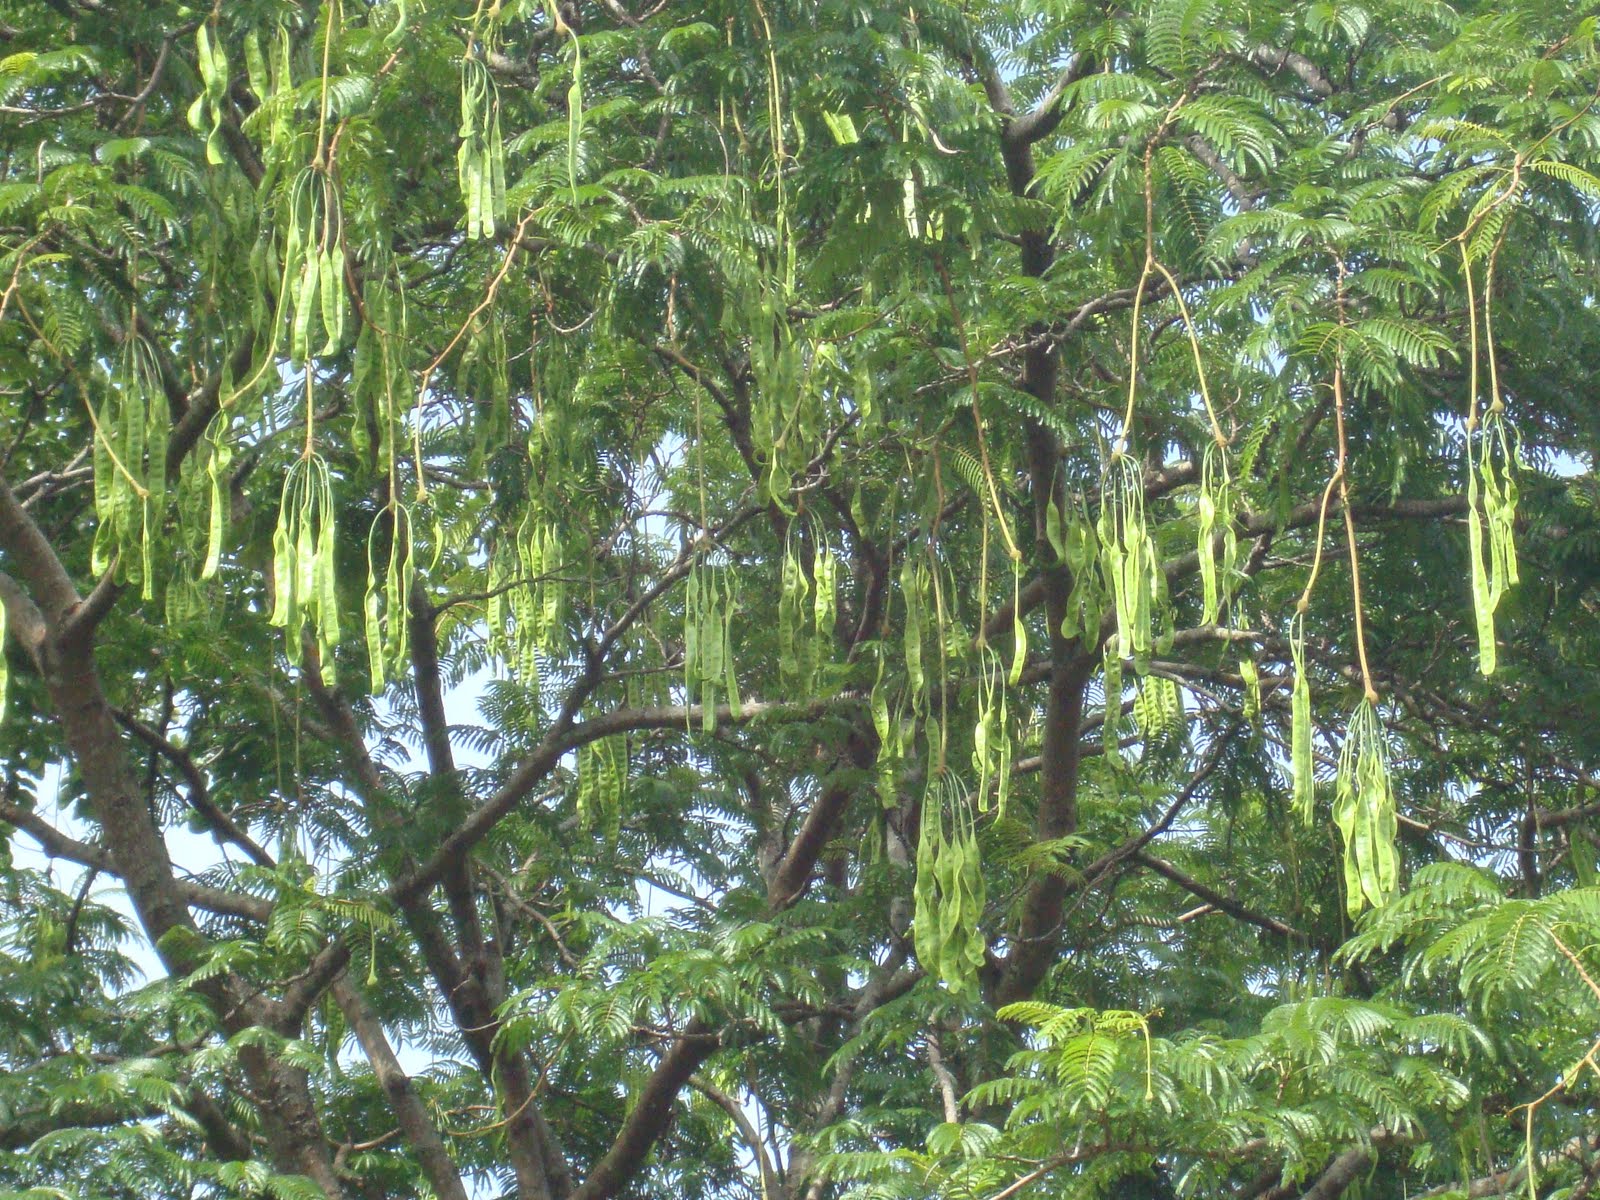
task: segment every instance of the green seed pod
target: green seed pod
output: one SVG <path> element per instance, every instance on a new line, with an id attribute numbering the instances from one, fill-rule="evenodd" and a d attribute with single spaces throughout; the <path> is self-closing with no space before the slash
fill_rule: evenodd
<path id="1" fill-rule="evenodd" d="M 214 577 L 220 565 L 223 536 L 228 523 L 229 507 L 229 468 L 232 458 L 232 450 L 224 429 L 216 429 L 213 437 L 209 439 L 210 450 L 206 465 L 209 498 L 208 513 L 208 530 L 206 556 L 200 574 L 202 581 Z"/>
<path id="2" fill-rule="evenodd" d="M 722 657 L 724 665 L 724 684 L 731 717 L 736 720 L 742 717 L 742 704 L 737 679 L 736 665 L 733 652 L 732 631 L 732 620 L 737 607 L 737 592 L 733 574 L 731 570 L 723 572 L 724 592 L 720 628 L 716 631 L 722 642 Z"/>
<path id="3" fill-rule="evenodd" d="M 1398 887 L 1397 813 L 1387 761 L 1382 724 L 1372 703 L 1364 697 L 1351 715 L 1340 759 L 1333 813 L 1344 843 L 1343 868 L 1348 909 L 1353 918 L 1369 903 L 1376 907 L 1386 903 Z"/>
<path id="4" fill-rule="evenodd" d="M 1240 674 L 1244 684 L 1244 692 L 1243 715 L 1247 721 L 1259 722 L 1262 709 L 1262 700 L 1259 671 L 1253 659 L 1242 658 L 1239 664 Z"/>
<path id="5" fill-rule="evenodd" d="M 930 972 L 936 970 L 940 947 L 936 864 L 943 847 L 942 814 L 938 808 L 937 793 L 931 786 L 925 791 L 923 799 L 913 887 L 913 930 L 914 950 L 919 962 Z"/>
<path id="6" fill-rule="evenodd" d="M 1020 597 L 1021 579 L 1021 564 L 1019 560 L 1013 563 L 1013 658 L 1007 681 L 1012 688 L 1019 684 L 1027 662 L 1028 646 L 1028 636 Z"/>
<path id="7" fill-rule="evenodd" d="M 920 708 L 925 698 L 926 680 L 923 669 L 922 653 L 923 591 L 925 573 L 908 556 L 901 566 L 901 585 L 906 608 L 904 647 L 908 689 L 915 705 Z"/>
<path id="8" fill-rule="evenodd" d="M 1494 615 L 1505 591 L 1519 581 L 1515 544 L 1515 513 L 1518 493 L 1512 435 L 1502 413 L 1492 408 L 1476 430 L 1469 430 L 1466 436 L 1469 566 L 1481 675 L 1491 676 L 1498 664 Z"/>
<path id="9" fill-rule="evenodd" d="M 1312 819 L 1315 796 L 1309 685 L 1306 673 L 1303 614 L 1297 614 L 1291 623 L 1290 643 L 1294 674 L 1291 697 L 1291 768 L 1294 808 L 1304 822 L 1309 823 Z"/>
<path id="10" fill-rule="evenodd" d="M 1143 671 L 1151 649 L 1154 607 L 1165 582 L 1145 522 L 1143 477 L 1137 463 L 1126 452 L 1115 455 L 1102 491 L 1102 510 L 1097 526 L 1100 553 L 1106 588 L 1113 598 L 1117 619 L 1116 647 L 1120 658 L 1134 658 L 1136 669 Z"/>
<path id="11" fill-rule="evenodd" d="M 308 253 L 301 264 L 298 284 L 296 289 L 291 342 L 291 360 L 297 363 L 304 363 L 309 356 L 310 330 L 317 314 L 320 273 L 317 257 Z"/>
<path id="12" fill-rule="evenodd" d="M 1203 457 L 1197 511 L 1197 555 L 1202 584 L 1202 623 L 1211 624 L 1217 621 L 1229 598 L 1232 576 L 1236 566 L 1237 544 L 1232 483 L 1225 451 L 1214 442 L 1208 445 Z M 1223 553 L 1220 568 L 1216 553 L 1216 543 L 1219 532 L 1223 539 Z"/>

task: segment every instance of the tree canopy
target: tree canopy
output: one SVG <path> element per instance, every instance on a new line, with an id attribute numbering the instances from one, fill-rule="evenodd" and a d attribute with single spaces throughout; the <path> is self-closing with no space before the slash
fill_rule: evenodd
<path id="1" fill-rule="evenodd" d="M 1079 1198 L 1588 1195 L 1599 1179 L 1600 494 L 1591 471 L 1600 433 L 1600 47 L 1594 3 L 1550 0 L 851 0 L 218 1 L 8 0 L 0 4 L 0 831 L 0 1194 L 26 1197 Z"/>

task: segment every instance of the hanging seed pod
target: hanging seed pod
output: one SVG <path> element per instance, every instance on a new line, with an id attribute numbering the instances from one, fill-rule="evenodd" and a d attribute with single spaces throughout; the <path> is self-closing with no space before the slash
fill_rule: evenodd
<path id="1" fill-rule="evenodd" d="M 1061 546 L 1058 552 L 1070 572 L 1071 586 L 1060 630 L 1063 638 L 1097 636 L 1104 607 L 1097 532 L 1080 509 L 1074 504 L 1061 518 Z"/>
<path id="2" fill-rule="evenodd" d="M 1297 613 L 1290 624 L 1290 646 L 1294 676 L 1291 695 L 1291 770 L 1294 808 L 1304 822 L 1309 824 L 1312 819 L 1315 799 L 1315 782 L 1313 764 L 1310 694 L 1305 662 L 1304 613 Z"/>
<path id="3" fill-rule="evenodd" d="M 1333 813 L 1344 843 L 1344 873 L 1348 911 L 1354 918 L 1368 902 L 1375 907 L 1385 904 L 1398 887 L 1397 811 L 1388 764 L 1382 724 L 1371 701 L 1363 697 L 1352 714 L 1339 764 Z"/>
<path id="4" fill-rule="evenodd" d="M 1519 581 L 1515 541 L 1515 516 L 1519 492 L 1516 477 L 1517 449 L 1515 432 L 1499 407 L 1492 406 L 1476 429 L 1469 429 L 1466 439 L 1469 554 L 1480 672 L 1486 677 L 1492 675 L 1498 663 L 1494 614 L 1506 590 Z"/>
<path id="5" fill-rule="evenodd" d="M 605 737 L 585 744 L 579 749 L 577 757 L 578 788 L 576 798 L 577 815 L 583 828 L 587 830 L 599 829 L 612 841 L 620 830 L 620 818 L 625 803 L 628 774 L 628 750 L 625 737 Z"/>
<path id="6" fill-rule="evenodd" d="M 244 44 L 247 87 L 257 104 L 264 104 L 272 94 L 269 70 L 258 31 L 252 30 L 245 35 Z"/>
<path id="7" fill-rule="evenodd" d="M 130 331 L 94 423 L 93 467 L 95 476 L 94 493 L 98 525 L 91 552 L 91 566 L 97 573 L 115 568 L 118 582 L 141 584 L 141 598 L 154 599 L 154 554 L 167 517 L 166 463 L 171 421 L 166 392 L 153 352 L 140 336 Z"/>
<path id="8" fill-rule="evenodd" d="M 685 699 L 692 706 L 697 700 L 702 709 L 702 730 L 709 733 L 716 730 L 718 695 L 725 695 L 731 714 L 737 719 L 742 709 L 733 650 L 732 619 L 738 607 L 737 587 L 731 570 L 697 564 L 686 578 L 684 652 Z"/>
<path id="9" fill-rule="evenodd" d="M 380 693 L 389 679 L 399 678 L 405 669 L 409 655 L 408 601 L 415 578 L 414 519 L 408 506 L 396 503 L 386 513 L 375 518 L 368 539 L 368 574 L 363 606 L 364 623 L 373 693 Z M 386 522 L 389 530 L 389 549 L 381 574 L 377 567 L 377 543 L 380 530 Z"/>
<path id="10" fill-rule="evenodd" d="M 208 25 L 202 21 L 196 29 L 196 61 L 203 89 L 193 102 L 187 114 L 188 124 L 197 132 L 206 132 L 206 160 L 212 166 L 225 162 L 225 144 L 222 131 L 227 108 L 227 92 L 229 81 L 229 68 L 224 47 L 220 39 L 214 39 Z"/>
<path id="11" fill-rule="evenodd" d="M 978 777 L 979 804 L 987 811 L 987 795 L 989 779 L 990 764 L 989 742 L 992 721 L 990 715 L 993 705 L 993 690 L 991 657 L 993 652 L 986 649 L 982 653 L 980 671 L 980 694 L 978 710 L 973 732 L 972 765 Z"/>
<path id="12" fill-rule="evenodd" d="M 1011 667 L 1007 677 L 1007 682 L 1012 688 L 1019 684 L 1027 662 L 1028 646 L 1028 639 L 1020 593 L 1021 589 L 1021 558 L 1013 560 L 1013 655 Z"/>
<path id="13" fill-rule="evenodd" d="M 939 891 L 936 866 L 945 852 L 944 823 L 937 791 L 931 783 L 923 796 L 913 889 L 913 947 L 917 958 L 926 971 L 935 971 L 940 960 Z"/>
<path id="14" fill-rule="evenodd" d="M 506 211 L 505 154 L 501 130 L 498 88 L 486 64 L 474 49 L 463 58 L 461 68 L 461 123 L 458 131 L 461 141 L 458 151 L 458 181 L 466 212 L 466 232 L 469 239 L 492 238 Z"/>
<path id="15" fill-rule="evenodd" d="M 780 571 L 779 620 L 779 660 L 780 676 L 788 688 L 802 692 L 809 691 L 805 668 L 804 643 L 807 638 L 806 622 L 810 584 L 791 542 L 786 544 Z"/>
<path id="16" fill-rule="evenodd" d="M 891 713 L 888 695 L 884 684 L 887 656 L 885 645 L 880 641 L 877 645 L 878 668 L 869 703 L 878 740 L 876 790 L 882 809 L 893 809 L 897 804 L 900 769 L 905 750 L 903 724 L 899 712 Z"/>
<path id="17" fill-rule="evenodd" d="M 595 815 L 599 808 L 600 773 L 598 759 L 599 741 L 592 741 L 580 746 L 577 753 L 577 779 L 576 810 L 582 828 L 592 828 Z"/>
<path id="18" fill-rule="evenodd" d="M 985 646 L 979 650 L 979 675 L 977 711 L 973 731 L 972 765 L 977 777 L 976 797 L 980 811 L 988 812 L 990 782 L 995 780 L 1002 789 L 1002 800 L 1004 795 L 1004 781 L 995 779 L 1002 753 L 1001 744 L 1006 736 L 1005 721 L 1006 690 L 1002 683 L 1002 668 L 998 657 L 992 649 Z"/>
<path id="19" fill-rule="evenodd" d="M 686 704 L 693 705 L 699 674 L 699 636 L 702 623 L 701 610 L 703 602 L 701 597 L 702 573 L 701 566 L 697 563 L 691 567 L 685 580 L 683 669 Z"/>
<path id="20" fill-rule="evenodd" d="M 971 800 L 963 784 L 951 774 L 935 775 L 924 793 L 914 886 L 913 944 L 920 964 L 959 996 L 975 996 L 978 973 L 985 961 L 986 944 L 981 928 L 986 892 Z"/>
<path id="21" fill-rule="evenodd" d="M 1066 520 L 1060 507 L 1053 494 L 1047 501 L 1045 516 L 1045 529 L 1046 539 L 1058 559 L 1064 562 L 1067 557 L 1065 537 Z"/>
<path id="22" fill-rule="evenodd" d="M 727 670 L 726 658 L 727 640 L 721 635 L 726 595 L 725 589 L 718 587 L 716 572 L 709 572 L 705 584 L 713 603 L 707 608 L 707 620 L 700 633 L 701 675 L 700 682 L 703 711 L 702 730 L 708 733 L 715 731 L 717 693 Z"/>
<path id="23" fill-rule="evenodd" d="M 908 557 L 901 564 L 901 586 L 906 608 L 904 647 L 908 692 L 913 710 L 920 712 L 926 711 L 926 692 L 927 682 L 923 664 L 925 592 L 929 582 L 927 570 Z"/>
<path id="24" fill-rule="evenodd" d="M 580 151 L 583 121 L 582 60 L 581 46 L 576 31 L 569 29 L 573 57 L 572 78 L 567 93 L 568 120 L 567 161 L 568 180 L 573 204 L 578 204 L 578 180 L 580 168 Z"/>
<path id="25" fill-rule="evenodd" d="M 1238 558 L 1237 530 L 1235 525 L 1236 503 L 1225 450 L 1215 442 L 1210 442 L 1203 456 L 1198 504 L 1197 545 L 1199 568 L 1202 584 L 1202 624 L 1214 624 L 1229 602 Z M 1222 542 L 1220 563 L 1217 554 L 1217 540 L 1220 532 Z"/>
<path id="26" fill-rule="evenodd" d="M 837 560 L 823 535 L 819 530 L 814 550 L 812 580 L 812 626 L 806 647 L 805 670 L 808 693 L 815 693 L 821 685 L 823 664 L 831 661 L 838 613 L 837 588 Z"/>
<path id="27" fill-rule="evenodd" d="M 1101 560 L 1108 590 L 1113 599 L 1117 621 L 1116 645 L 1119 658 L 1133 657 L 1137 670 L 1147 661 L 1152 645 L 1153 611 L 1163 583 L 1152 540 L 1146 525 L 1142 476 L 1137 463 L 1125 452 L 1115 453 L 1102 494 L 1102 507 L 1098 527 Z"/>
<path id="28" fill-rule="evenodd" d="M 555 653 L 566 594 L 565 584 L 561 576 L 563 556 L 554 522 L 544 520 L 538 524 L 538 550 L 536 560 L 539 566 L 538 610 L 538 648 L 548 655 Z M 530 555 L 530 565 L 535 559 Z"/>
<path id="29" fill-rule="evenodd" d="M 305 363 L 309 356 L 312 324 L 317 317 L 321 281 L 320 250 L 315 241 L 319 224 L 317 208 L 309 198 L 314 194 L 312 172 L 302 173 L 307 182 L 304 202 L 300 196 L 301 189 L 296 186 L 294 205 L 291 210 L 291 230 L 285 256 L 286 276 L 292 280 L 294 298 L 291 321 L 290 356 L 294 363 Z"/>
<path id="30" fill-rule="evenodd" d="M 1182 701 L 1175 683 L 1170 679 L 1161 676 L 1147 675 L 1137 685 L 1133 707 L 1135 724 L 1146 746 L 1146 752 L 1172 743 L 1181 738 L 1184 725 Z"/>
<path id="31" fill-rule="evenodd" d="M 733 651 L 732 632 L 733 617 L 738 608 L 738 597 L 736 581 L 732 570 L 725 570 L 721 573 L 723 590 L 720 620 L 712 635 L 720 637 L 722 647 L 723 683 L 731 717 L 736 720 L 742 717 L 742 702 L 736 676 L 736 665 Z"/>
<path id="32" fill-rule="evenodd" d="M 206 436 L 207 455 L 205 468 L 208 487 L 208 515 L 206 553 L 199 577 L 203 581 L 214 577 L 220 565 L 223 537 L 229 521 L 230 507 L 229 489 L 231 481 L 230 468 L 233 457 L 232 444 L 227 436 L 226 419 L 219 417 L 212 422 L 211 430 Z"/>
<path id="33" fill-rule="evenodd" d="M 561 579 L 562 553 L 554 523 L 542 509 L 542 505 L 530 503 L 516 532 L 514 546 L 519 571 L 524 583 L 514 594 L 519 608 L 518 631 L 520 656 L 530 657 L 537 653 L 549 656 L 555 651 L 565 588 Z"/>
<path id="34" fill-rule="evenodd" d="M 487 589 L 489 594 L 486 600 L 487 643 L 490 653 L 504 658 L 509 653 L 509 641 L 506 635 L 509 613 L 509 607 L 506 592 L 509 581 L 509 573 L 506 567 L 504 554 L 491 551 L 488 559 Z"/>
<path id="35" fill-rule="evenodd" d="M 788 316 L 785 296 L 772 290 L 751 294 L 744 307 L 743 317 L 748 338 L 753 389 L 751 432 L 757 451 L 767 465 L 761 479 L 764 496 L 791 518 L 797 513 L 790 494 L 794 475 L 805 468 L 812 455 L 811 431 L 819 426 L 820 411 L 801 343 L 796 341 Z"/>
<path id="36" fill-rule="evenodd" d="M 1244 718 L 1252 723 L 1259 722 L 1262 710 L 1262 699 L 1259 670 L 1253 659 L 1241 658 L 1239 664 L 1240 675 L 1244 685 L 1244 697 L 1242 711 Z"/>
<path id="37" fill-rule="evenodd" d="M 321 313 L 326 340 L 319 353 L 324 356 L 336 353 L 343 344 L 348 316 L 348 298 L 345 286 L 345 252 L 341 240 L 334 240 L 322 248 L 318 261 L 320 281 Z"/>
<path id="38" fill-rule="evenodd" d="M 302 660 L 302 635 L 308 621 L 316 630 L 323 682 L 331 686 L 336 682 L 334 653 L 340 637 L 336 576 L 335 516 L 330 475 L 325 461 L 314 452 L 297 459 L 285 477 L 273 542 L 275 604 L 268 623 L 285 630 L 287 658 L 296 666 Z"/>
<path id="39" fill-rule="evenodd" d="M 215 417 L 186 461 L 171 495 L 171 520 L 165 533 L 163 561 L 169 562 L 163 607 L 168 626 L 208 621 L 213 612 L 204 595 L 203 582 L 215 574 L 220 563 L 226 489 L 227 418 Z"/>
<path id="40" fill-rule="evenodd" d="M 327 171 L 306 167 L 299 172 L 291 187 L 285 227 L 279 295 L 278 320 L 289 322 L 291 362 L 305 363 L 311 355 L 313 329 L 320 327 L 325 339 L 317 353 L 324 356 L 336 353 L 344 343 L 349 321 L 349 300 L 347 288 L 342 206 L 334 179 Z"/>

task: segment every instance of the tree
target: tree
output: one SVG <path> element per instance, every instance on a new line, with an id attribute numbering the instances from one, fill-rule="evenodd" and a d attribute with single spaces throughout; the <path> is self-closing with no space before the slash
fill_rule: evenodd
<path id="1" fill-rule="evenodd" d="M 1600 493 L 1595 490 L 1600 64 L 1592 6 L 1520 0 L 779 3 L 215 4 L 15 0 L 0 7 L 0 592 L 5 620 L 0 1186 L 32 1196 L 675 1197 L 1305 1195 L 1588 1194 L 1596 1182 L 1600 896 L 1594 885 Z"/>

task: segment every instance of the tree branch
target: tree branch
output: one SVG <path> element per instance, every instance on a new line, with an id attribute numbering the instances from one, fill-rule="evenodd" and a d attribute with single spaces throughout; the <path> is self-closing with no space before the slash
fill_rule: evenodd
<path id="1" fill-rule="evenodd" d="M 763 1200 L 781 1200 L 783 1193 L 782 1185 L 758 1131 L 738 1102 L 704 1077 L 696 1075 L 690 1078 L 689 1084 L 723 1110 L 730 1119 L 751 1151 L 760 1172 Z"/>
<path id="2" fill-rule="evenodd" d="M 362 1048 L 401 1128 L 435 1194 L 445 1200 L 468 1200 L 468 1193 L 439 1133 L 400 1064 L 376 1014 L 347 976 L 333 981 L 331 992 Z"/>
<path id="3" fill-rule="evenodd" d="M 1275 74 L 1286 69 L 1296 76 L 1320 98 L 1325 99 L 1332 96 L 1337 90 L 1330 77 L 1314 62 L 1301 54 L 1287 49 L 1261 44 L 1251 49 L 1247 55 L 1249 61 L 1262 68 L 1269 74 Z"/>
<path id="4" fill-rule="evenodd" d="M 119 723 L 136 738 L 172 764 L 183 777 L 188 787 L 188 801 L 220 837 L 234 844 L 258 865 L 269 868 L 275 866 L 275 860 L 242 828 L 212 801 L 205 776 L 188 752 L 178 747 L 160 733 L 132 714 L 118 709 L 115 714 Z"/>
<path id="5" fill-rule="evenodd" d="M 96 668 L 90 638 L 60 636 L 80 598 L 57 554 L 4 481 L 0 479 L 0 545 L 21 574 L 50 634 L 41 655 L 47 692 L 117 874 L 122 878 L 138 919 L 166 968 L 176 976 L 187 976 L 206 961 L 206 946 L 188 909 L 188 897 L 176 879 L 166 844 L 144 798 Z M 251 1046 L 241 1057 L 251 1083 L 263 1098 L 263 1124 L 277 1169 L 311 1177 L 330 1200 L 343 1200 L 343 1187 L 335 1173 L 304 1073 Z M 202 979 L 196 986 L 231 1032 L 267 1021 L 270 1005 L 231 974 Z"/>
<path id="6" fill-rule="evenodd" d="M 446 837 L 437 850 L 410 874 L 391 885 L 387 895 L 399 901 L 436 884 L 448 863 L 470 851 L 554 769 L 565 754 L 593 741 L 616 734 L 657 729 L 681 729 L 703 723 L 704 706 L 673 705 L 650 708 L 620 709 L 579 722 L 557 720 L 536 749 L 514 769 L 503 785 L 464 819 L 458 829 Z M 745 701 L 737 713 L 725 704 L 714 708 L 717 726 L 746 724 L 763 720 L 807 720 L 846 704 L 862 704 L 861 697 L 847 695 L 834 698 L 791 702 Z"/>
<path id="7" fill-rule="evenodd" d="M 1133 859 L 1168 879 L 1193 895 L 1236 918 L 1283 937 L 1303 941 L 1307 938 L 1304 933 L 1273 917 L 1258 913 L 1235 900 L 1188 876 L 1172 864 L 1141 849 L 1132 854 Z"/>
<path id="8" fill-rule="evenodd" d="M 1303 1195 L 1301 1200 L 1336 1200 L 1356 1179 L 1360 1174 L 1373 1164 L 1375 1157 L 1373 1150 L 1367 1146 L 1354 1146 L 1337 1155 L 1323 1173 Z"/>
<path id="9" fill-rule="evenodd" d="M 1089 72 L 1092 60 L 1087 54 L 1080 52 L 1071 55 L 1059 76 L 1035 107 L 1025 115 L 1012 118 L 1004 124 L 1002 138 L 1007 145 L 1026 146 L 1042 140 L 1057 128 L 1062 117 L 1061 100 L 1066 88 Z"/>
<path id="10" fill-rule="evenodd" d="M 8 801 L 0 800 L 0 819 L 27 834 L 37 842 L 46 855 L 100 871 L 120 879 L 111 856 L 103 847 L 75 839 L 59 830 L 37 814 L 23 809 Z M 272 905 L 270 901 L 178 877 L 173 884 L 189 906 L 220 915 L 232 916 L 263 923 L 270 918 Z"/>
<path id="11" fill-rule="evenodd" d="M 721 1045 L 710 1024 L 698 1018 L 689 1023 L 660 1061 L 633 1101 L 622 1127 L 607 1153 L 596 1163 L 581 1186 L 572 1193 L 572 1200 L 606 1200 L 618 1194 L 643 1167 L 652 1147 L 671 1122 L 677 1095 L 701 1066 Z"/>

